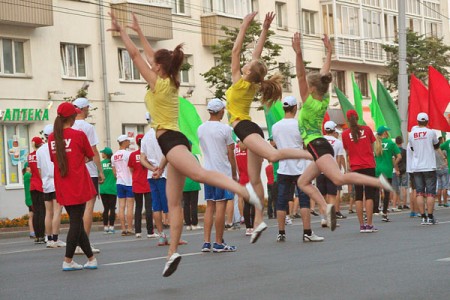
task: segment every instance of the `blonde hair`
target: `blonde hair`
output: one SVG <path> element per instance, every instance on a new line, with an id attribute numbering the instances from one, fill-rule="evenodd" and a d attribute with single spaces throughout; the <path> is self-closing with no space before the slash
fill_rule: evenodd
<path id="1" fill-rule="evenodd" d="M 332 74 L 330 73 L 323 75 L 318 72 L 312 72 L 307 75 L 307 81 L 309 86 L 311 87 L 315 87 L 317 92 L 318 96 L 322 97 L 324 95 L 328 92 L 330 83 L 332 82 Z"/>
<path id="2" fill-rule="evenodd" d="M 250 68 L 251 71 L 247 78 L 249 82 L 255 83 L 260 85 L 259 91 L 261 94 L 261 103 L 270 107 L 274 102 L 282 98 L 282 85 L 283 77 L 281 73 L 277 73 L 272 76 L 266 80 L 264 79 L 267 74 L 268 70 L 266 64 L 261 60 L 256 60 L 251 63 Z"/>
<path id="3" fill-rule="evenodd" d="M 375 149 L 375 155 L 377 156 L 381 156 L 383 152 L 382 142 L 383 136 L 382 138 L 383 133 L 382 135 L 376 134 Z"/>

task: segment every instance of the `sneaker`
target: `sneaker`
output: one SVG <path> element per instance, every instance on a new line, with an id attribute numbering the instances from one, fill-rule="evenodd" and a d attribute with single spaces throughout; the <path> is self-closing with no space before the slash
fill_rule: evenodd
<path id="1" fill-rule="evenodd" d="M 174 273 L 176 271 L 179 264 L 181 260 L 181 255 L 177 253 L 173 253 L 169 259 L 166 263 L 162 273 L 163 277 L 167 277 Z"/>
<path id="2" fill-rule="evenodd" d="M 136 233 L 135 236 L 137 238 L 142 238 L 142 237 L 141 233 Z"/>
<path id="3" fill-rule="evenodd" d="M 259 238 L 261 235 L 263 231 L 267 229 L 267 226 L 265 222 L 261 222 L 258 226 L 258 227 L 253 230 L 250 241 L 252 243 L 256 243 Z"/>
<path id="4" fill-rule="evenodd" d="M 204 242 L 203 246 L 202 247 L 201 252 L 210 252 L 211 250 L 211 243 L 209 242 Z"/>
<path id="5" fill-rule="evenodd" d="M 416 217 L 419 218 L 421 218 L 422 217 L 420 213 L 416 213 Z"/>
<path id="6" fill-rule="evenodd" d="M 49 248 L 57 248 L 57 247 L 54 242 L 55 241 L 50 240 L 48 242 L 47 240 L 46 247 Z"/>
<path id="7" fill-rule="evenodd" d="M 115 234 L 115 230 L 113 226 L 110 226 L 109 228 L 109 232 L 107 233 L 111 234 Z"/>
<path id="8" fill-rule="evenodd" d="M 191 225 L 187 225 L 185 228 L 185 230 L 190 231 L 194 230 L 193 229 Z"/>
<path id="9" fill-rule="evenodd" d="M 93 244 L 91 242 L 91 249 L 94 254 L 96 254 L 100 253 L 100 249 L 95 248 Z"/>
<path id="10" fill-rule="evenodd" d="M 39 238 L 36 238 L 35 240 L 35 244 L 46 244 L 45 238 L 43 237 Z"/>
<path id="11" fill-rule="evenodd" d="M 236 246 L 230 246 L 225 243 L 220 244 L 216 243 L 213 243 L 213 252 L 217 253 L 226 252 L 235 252 L 237 250 Z"/>
<path id="12" fill-rule="evenodd" d="M 379 216 L 382 214 L 379 212 L 375 212 L 374 211 L 373 216 Z"/>
<path id="13" fill-rule="evenodd" d="M 381 184 L 384 190 L 391 192 L 395 192 L 393 188 L 389 182 L 384 176 L 385 175 L 380 175 L 379 178 Z"/>
<path id="14" fill-rule="evenodd" d="M 231 229 L 234 230 L 240 230 L 240 224 L 241 223 L 237 222 L 235 223 L 234 223 Z"/>
<path id="15" fill-rule="evenodd" d="M 313 210 L 310 211 L 311 215 L 315 216 L 319 216 L 319 214 Z"/>
<path id="16" fill-rule="evenodd" d="M 439 208 L 440 207 L 444 205 L 442 203 L 438 203 Z"/>
<path id="17" fill-rule="evenodd" d="M 285 224 L 288 225 L 292 225 L 293 223 L 292 224 L 292 219 L 290 217 L 286 216 L 285 220 Z"/>
<path id="18" fill-rule="evenodd" d="M 284 234 L 280 234 L 280 232 L 277 236 L 277 240 L 275 241 L 280 242 L 285 242 L 286 240 L 286 235 Z"/>
<path id="19" fill-rule="evenodd" d="M 360 233 L 365 233 L 366 231 L 366 225 L 360 225 Z"/>
<path id="20" fill-rule="evenodd" d="M 382 221 L 385 222 L 390 222 L 390 220 L 387 215 L 388 214 L 383 214 L 382 217 Z"/>
<path id="21" fill-rule="evenodd" d="M 203 227 L 198 225 L 192 225 L 191 228 L 192 226 L 192 230 L 199 230 L 203 229 Z"/>
<path id="22" fill-rule="evenodd" d="M 105 226 L 107 227 L 104 227 L 104 234 L 109 234 L 109 227 Z"/>
<path id="23" fill-rule="evenodd" d="M 379 232 L 377 231 L 379 230 L 372 225 L 366 225 L 365 228 L 365 232 L 370 233 Z"/>
<path id="24" fill-rule="evenodd" d="M 83 266 L 77 263 L 72 260 L 70 263 L 63 261 L 62 268 L 63 271 L 71 271 L 82 270 L 83 268 Z"/>
<path id="25" fill-rule="evenodd" d="M 36 238 L 35 233 L 36 232 L 30 232 L 29 236 L 31 240 L 32 239 L 35 239 Z"/>
<path id="26" fill-rule="evenodd" d="M 293 218 L 298 219 L 302 217 L 297 213 L 298 214 L 294 214 Z"/>
<path id="27" fill-rule="evenodd" d="M 121 234 L 121 236 L 127 236 L 127 231 L 122 231 Z"/>
<path id="28" fill-rule="evenodd" d="M 391 211 L 394 212 L 401 212 L 402 210 L 403 209 L 396 208 L 392 208 Z"/>
<path id="29" fill-rule="evenodd" d="M 416 213 L 414 212 L 410 212 L 410 218 L 414 218 L 416 215 Z"/>
<path id="30" fill-rule="evenodd" d="M 344 216 L 339 210 L 337 213 L 336 211 L 336 218 L 341 219 L 346 219 L 347 217 L 348 216 Z"/>
<path id="31" fill-rule="evenodd" d="M 401 208 L 405 209 L 409 209 L 411 208 L 407 205 L 403 205 L 403 207 Z"/>
<path id="32" fill-rule="evenodd" d="M 164 246 L 169 245 L 168 240 L 166 234 L 162 233 L 159 237 L 159 240 L 157 245 L 160 246 Z"/>
<path id="33" fill-rule="evenodd" d="M 421 223 L 421 225 L 429 225 L 427 218 L 422 218 Z"/>
<path id="34" fill-rule="evenodd" d="M 327 220 L 326 219 L 322 219 L 321 222 L 321 227 L 326 228 L 328 227 L 327 222 Z"/>
<path id="35" fill-rule="evenodd" d="M 253 232 L 253 229 L 251 228 L 247 228 L 246 231 L 245 236 L 251 236 Z"/>
<path id="36" fill-rule="evenodd" d="M 427 221 L 429 225 L 435 225 L 439 222 L 434 218 L 427 218 Z"/>
<path id="37" fill-rule="evenodd" d="M 57 246 L 55 247 L 66 247 L 66 243 L 61 240 L 58 239 L 56 242 L 53 243 Z"/>
<path id="38" fill-rule="evenodd" d="M 348 213 L 351 214 L 355 213 L 355 211 L 351 210 L 349 210 Z"/>
<path id="39" fill-rule="evenodd" d="M 398 210 L 401 210 L 399 211 L 403 210 L 403 206 L 401 205 L 399 205 L 398 208 Z"/>
<path id="40" fill-rule="evenodd" d="M 98 264 L 96 259 L 95 257 L 92 261 L 88 261 L 85 265 L 84 263 L 84 269 L 89 269 L 93 270 L 94 269 L 98 269 Z"/>
<path id="41" fill-rule="evenodd" d="M 444 207 L 450 207 L 450 205 L 448 203 L 444 203 L 443 206 Z"/>
<path id="42" fill-rule="evenodd" d="M 147 234 L 147 238 L 151 238 L 150 239 L 154 238 L 158 238 L 160 236 L 156 233 L 151 233 L 153 234 Z"/>
<path id="43" fill-rule="evenodd" d="M 224 229 L 227 230 L 231 229 L 232 228 L 232 224 L 225 224 Z"/>
<path id="44" fill-rule="evenodd" d="M 335 206 L 332 204 L 328 204 L 327 207 L 326 213 L 327 219 L 327 224 L 329 228 L 330 226 L 331 231 L 334 231 L 336 228 L 336 215 Z"/>
<path id="45" fill-rule="evenodd" d="M 312 231 L 311 235 L 303 234 L 303 242 L 321 242 L 325 239 L 322 237 L 318 236 L 313 232 Z"/>
<path id="46" fill-rule="evenodd" d="M 256 209 L 261 210 L 263 209 L 262 203 L 254 190 L 252 185 L 250 184 L 252 183 L 247 183 L 245 186 L 249 194 L 249 197 L 248 202 L 253 205 L 254 205 Z"/>
<path id="47" fill-rule="evenodd" d="M 82 249 L 80 248 L 82 247 L 77 246 L 74 253 L 76 255 L 84 255 L 84 253 Z"/>

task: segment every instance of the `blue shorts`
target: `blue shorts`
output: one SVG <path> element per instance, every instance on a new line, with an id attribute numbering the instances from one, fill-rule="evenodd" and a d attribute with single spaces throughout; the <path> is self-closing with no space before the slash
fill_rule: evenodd
<path id="1" fill-rule="evenodd" d="M 437 189 L 440 190 L 444 190 L 448 189 L 448 183 L 449 179 L 448 168 L 441 170 L 436 170 L 437 182 Z"/>
<path id="2" fill-rule="evenodd" d="M 286 211 L 288 204 L 288 202 L 293 200 L 294 190 L 296 190 L 299 198 L 299 204 L 300 208 L 310 208 L 310 199 L 303 191 L 298 188 L 297 183 L 298 179 L 301 175 L 288 175 L 278 174 L 277 178 L 278 192 L 276 204 L 276 210 L 282 211 Z"/>
<path id="3" fill-rule="evenodd" d="M 414 172 L 414 178 L 416 189 L 417 196 L 432 197 L 436 196 L 436 190 L 437 184 L 436 175 L 436 171 L 428 171 L 426 172 Z"/>
<path id="4" fill-rule="evenodd" d="M 132 191 L 132 186 L 128 186 L 120 184 L 118 184 L 116 185 L 117 189 L 117 197 L 120 198 L 134 198 L 134 195 Z"/>
<path id="5" fill-rule="evenodd" d="M 234 199 L 234 194 L 230 192 L 227 190 L 221 189 L 217 187 L 204 184 L 204 196 L 206 201 L 213 201 L 230 200 Z"/>
<path id="6" fill-rule="evenodd" d="M 148 179 L 149 185 L 150 185 L 152 200 L 152 209 L 154 212 L 158 212 L 162 211 L 164 213 L 168 213 L 168 204 L 166 194 L 166 178 L 161 178 L 157 179 Z"/>

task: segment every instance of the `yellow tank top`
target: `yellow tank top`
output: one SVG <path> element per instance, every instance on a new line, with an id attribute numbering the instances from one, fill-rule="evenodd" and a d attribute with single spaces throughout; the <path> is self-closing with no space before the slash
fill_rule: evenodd
<path id="1" fill-rule="evenodd" d="M 151 127 L 155 129 L 155 131 L 159 129 L 163 129 L 179 131 L 178 120 L 179 109 L 178 90 L 171 82 L 170 78 L 165 79 L 158 77 L 153 91 L 149 89 L 145 96 L 145 101 L 146 107 L 151 117 Z"/>
<path id="2" fill-rule="evenodd" d="M 226 110 L 227 108 L 229 119 L 230 124 L 237 120 L 252 120 L 249 114 L 251 105 L 257 91 L 257 85 L 241 78 L 241 79 L 230 87 L 225 93 L 227 101 Z"/>

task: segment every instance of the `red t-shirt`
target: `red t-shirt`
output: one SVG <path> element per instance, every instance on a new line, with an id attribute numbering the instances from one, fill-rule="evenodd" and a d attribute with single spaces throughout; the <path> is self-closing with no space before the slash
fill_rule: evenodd
<path id="1" fill-rule="evenodd" d="M 43 184 L 37 165 L 36 151 L 34 151 L 29 154 L 27 158 L 28 164 L 31 170 L 31 174 L 30 187 L 30 191 L 36 190 L 37 191 L 43 192 Z"/>
<path id="2" fill-rule="evenodd" d="M 266 175 L 268 182 L 266 183 L 271 184 L 275 183 L 274 182 L 274 179 L 273 164 L 268 164 L 265 169 Z"/>
<path id="3" fill-rule="evenodd" d="M 345 130 L 342 134 L 342 139 L 343 145 L 348 155 L 350 163 L 350 167 L 352 171 L 363 169 L 374 168 L 376 166 L 374 157 L 373 148 L 373 144 L 376 139 L 372 131 L 368 126 L 360 125 L 360 136 L 357 143 L 354 142 L 351 136 L 351 130 L 349 129 Z"/>
<path id="4" fill-rule="evenodd" d="M 130 154 L 128 162 L 128 167 L 132 169 L 131 174 L 132 172 L 132 191 L 135 193 L 146 193 L 150 192 L 150 187 L 147 178 L 148 171 L 145 167 L 141 165 L 140 160 L 140 150 L 138 149 Z"/>
<path id="5" fill-rule="evenodd" d="M 239 184 L 244 185 L 249 182 L 248 172 L 247 159 L 247 150 L 243 151 L 242 151 L 237 147 L 236 146 L 235 154 L 236 162 L 238 170 L 239 176 Z"/>
<path id="6" fill-rule="evenodd" d="M 50 157 L 52 162 L 54 162 L 54 177 L 56 197 L 58 203 L 64 206 L 78 205 L 85 203 L 91 199 L 96 195 L 96 190 L 94 186 L 85 163 L 85 158 L 92 158 L 94 155 L 92 148 L 84 132 L 70 128 L 66 128 L 63 133 L 65 144 L 65 148 L 68 167 L 68 171 L 65 177 L 61 176 L 57 159 L 54 135 L 50 134 L 48 141 L 48 146 L 50 150 Z"/>

